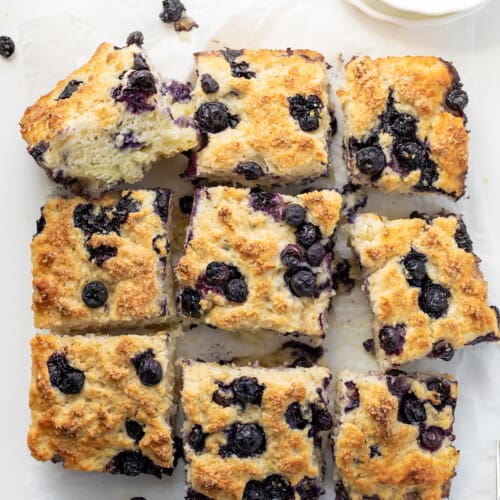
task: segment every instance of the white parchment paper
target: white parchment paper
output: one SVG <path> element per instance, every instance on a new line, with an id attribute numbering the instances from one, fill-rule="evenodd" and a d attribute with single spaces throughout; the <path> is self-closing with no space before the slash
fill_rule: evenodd
<path id="1" fill-rule="evenodd" d="M 332 96 L 341 75 L 339 52 L 345 60 L 356 54 L 382 55 L 433 54 L 455 62 L 471 100 L 467 111 L 471 136 L 471 156 L 467 195 L 455 208 L 464 213 L 478 255 L 483 259 L 482 268 L 490 284 L 490 302 L 500 304 L 500 225 L 498 221 L 500 207 L 498 133 L 500 70 L 500 2 L 492 2 L 480 13 L 443 26 L 407 29 L 369 19 L 342 0 L 217 0 L 184 0 L 190 14 L 201 27 L 189 33 L 178 34 L 158 20 L 161 0 L 107 2 L 102 0 L 26 1 L 1 0 L 0 9 L 0 31 L 12 34 L 18 46 L 13 61 L 0 62 L 0 134 L 2 138 L 4 177 L 0 187 L 3 204 L 14 209 L 1 212 L 3 230 L 9 244 L 1 247 L 5 286 L 2 294 L 5 324 L 2 346 L 6 353 L 0 366 L 3 400 L 9 402 L 0 413 L 5 451 L 0 456 L 4 478 L 0 498 L 39 500 L 124 500 L 143 495 L 147 500 L 183 499 L 184 475 L 181 464 L 171 479 L 132 478 L 64 471 L 60 466 L 38 463 L 30 457 L 25 442 L 29 416 L 27 405 L 30 366 L 29 339 L 34 333 L 31 313 L 29 245 L 39 207 L 53 187 L 25 152 L 16 125 L 25 107 L 86 60 L 102 40 L 122 45 L 128 33 L 139 28 L 145 35 L 145 47 L 159 70 L 176 79 L 194 78 L 192 52 L 225 46 L 236 48 L 310 48 L 322 52 L 331 64 Z M 424 361 L 411 368 L 451 372 L 461 383 L 455 430 L 461 455 L 451 499 L 490 500 L 495 494 L 494 443 L 499 437 L 500 394 L 497 386 L 500 372 L 500 347 L 491 345 L 481 345 L 456 354 L 451 363 Z M 370 336 L 369 311 L 363 294 L 358 287 L 350 294 L 336 297 L 326 341 L 328 363 L 334 372 L 343 367 L 365 370 L 377 368 L 373 360 L 363 350 L 360 343 Z M 208 330 L 202 335 L 199 328 L 190 332 L 179 346 L 181 355 L 226 356 L 262 352 L 262 341 L 243 345 L 237 335 Z M 454 204 L 441 198 L 401 197 L 371 193 L 367 209 L 391 216 L 407 215 L 413 209 L 433 211 L 441 207 L 454 208 Z M 155 167 L 142 184 L 174 186 L 182 195 L 191 189 L 177 177 L 185 160 L 178 158 Z M 336 178 L 322 183 L 341 185 L 345 174 L 341 154 L 341 127 L 333 146 Z M 330 464 L 327 470 L 327 498 L 333 498 Z M 278 342 L 271 338 L 263 349 L 272 350 Z M 341 113 L 337 114 L 342 128 Z"/>

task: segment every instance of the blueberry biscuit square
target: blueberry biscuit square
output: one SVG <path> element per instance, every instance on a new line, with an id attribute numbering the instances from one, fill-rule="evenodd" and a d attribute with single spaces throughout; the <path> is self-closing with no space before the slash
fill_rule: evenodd
<path id="1" fill-rule="evenodd" d="M 141 45 L 142 37 L 135 36 L 128 46 L 120 48 L 103 42 L 87 63 L 57 84 L 55 88 L 27 109 L 21 121 L 21 131 L 31 155 L 53 180 L 78 194 L 97 196 L 102 192 L 123 183 L 134 183 L 142 179 L 144 173 L 158 158 L 166 158 L 195 147 L 198 142 L 195 124 L 188 115 L 192 115 L 189 86 L 163 78 L 153 67 Z"/>
<path id="2" fill-rule="evenodd" d="M 327 390 L 331 377 L 329 370 L 323 367 L 299 368 L 280 368 L 240 367 L 182 360 L 183 376 L 182 403 L 186 417 L 183 428 L 188 487 L 187 499 L 247 500 L 254 499 L 318 499 L 322 492 L 323 467 L 322 448 L 332 424 L 332 418 L 328 408 Z"/>
<path id="3" fill-rule="evenodd" d="M 28 437 L 28 444 L 34 458 L 41 461 L 62 462 L 65 468 L 74 470 L 104 472 L 134 476 L 142 473 L 155 475 L 170 474 L 174 465 L 172 426 L 177 405 L 173 402 L 173 343 L 168 334 L 160 332 L 154 335 L 123 335 L 111 336 L 90 334 L 83 336 L 62 336 L 39 334 L 32 339 L 32 376 L 30 392 L 31 424 Z"/>
<path id="4" fill-rule="evenodd" d="M 410 219 L 390 220 L 372 213 L 357 215 L 355 220 L 348 228 L 350 243 L 359 260 L 373 315 L 373 332 L 377 359 L 383 368 L 400 365 L 426 356 L 448 360 L 452 358 L 456 349 L 482 342 L 500 341 L 498 310 L 487 303 L 488 295 L 487 285 L 479 268 L 479 259 L 472 253 L 472 243 L 461 217 L 450 213 L 440 213 L 432 218 L 415 212 Z"/>
<path id="5" fill-rule="evenodd" d="M 337 500 L 417 499 L 438 500 L 448 496 L 460 453 L 451 445 L 455 437 L 453 433 L 454 413 L 457 396 L 457 384 L 453 377 L 446 375 L 408 375 L 403 372 L 382 375 L 370 373 L 364 374 L 343 371 L 338 374 L 336 402 L 334 420 L 334 459 L 335 491 Z"/>
<path id="6" fill-rule="evenodd" d="M 90 201 L 80 197 L 67 198 L 52 197 L 42 209 L 42 215 L 37 224 L 37 232 L 32 242 L 33 308 L 36 327 L 57 330 L 97 330 L 121 326 L 134 327 L 163 322 L 175 313 L 170 260 L 169 229 L 171 192 L 165 189 L 108 192 L 98 200 Z"/>
<path id="7" fill-rule="evenodd" d="M 458 73 L 452 64 L 436 57 L 410 56 L 381 58 L 373 60 L 368 57 L 355 57 L 346 66 L 345 87 L 337 91 L 345 116 L 345 127 L 344 142 L 346 161 L 352 182 L 359 185 L 370 185 L 388 192 L 439 192 L 457 200 L 464 194 L 465 180 L 468 164 L 468 135 L 465 127 L 466 119 L 463 111 L 469 99 L 462 87 Z"/>
<path id="8" fill-rule="evenodd" d="M 206 134 L 206 143 L 192 156 L 186 175 L 222 182 L 235 181 L 243 185 L 260 184 L 294 183 L 327 175 L 329 166 L 329 145 L 332 128 L 335 124 L 333 113 L 329 108 L 329 85 L 327 77 L 327 65 L 321 54 L 307 50 L 225 50 L 195 53 L 198 78 L 194 91 L 196 103 L 195 119 L 202 132 Z"/>
<path id="9" fill-rule="evenodd" d="M 341 204 L 341 196 L 334 190 L 314 191 L 294 196 L 268 192 L 255 188 L 251 190 L 225 187 L 197 189 L 184 254 L 175 269 L 180 288 L 179 299 L 181 312 L 186 318 L 228 330 L 239 330 L 250 333 L 265 330 L 281 333 L 303 334 L 318 338 L 323 335 L 326 327 L 326 313 L 333 294 L 330 265 L 332 258 L 333 236 Z"/>

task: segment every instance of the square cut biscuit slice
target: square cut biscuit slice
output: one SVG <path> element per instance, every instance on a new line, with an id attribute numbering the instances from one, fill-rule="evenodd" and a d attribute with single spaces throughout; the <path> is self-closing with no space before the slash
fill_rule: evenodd
<path id="1" fill-rule="evenodd" d="M 345 370 L 338 373 L 334 420 L 334 481 L 337 500 L 416 499 L 439 500 L 450 495 L 451 480 L 454 476 L 459 454 L 452 444 L 455 437 L 453 433 L 454 413 L 457 397 L 457 382 L 449 375 L 406 374 L 402 372 L 389 374 L 355 373 Z"/>
<path id="2" fill-rule="evenodd" d="M 468 99 L 456 70 L 452 64 L 436 57 L 414 56 L 373 59 L 364 56 L 354 58 L 347 64 L 344 87 L 337 91 L 345 116 L 344 149 L 351 182 L 360 185 L 369 185 L 387 192 L 402 193 L 411 192 L 442 193 L 456 200 L 464 194 L 468 160 L 468 136 L 464 111 Z"/>
<path id="3" fill-rule="evenodd" d="M 138 182 L 157 159 L 171 157 L 178 153 L 189 150 L 197 145 L 197 131 L 193 121 L 189 87 L 185 84 L 164 78 L 155 70 L 142 47 L 136 44 L 121 48 L 103 42 L 87 63 L 57 84 L 55 88 L 27 109 L 21 120 L 21 133 L 28 146 L 29 153 L 46 172 L 51 179 L 76 193 L 95 196 L 118 185 Z"/>
<path id="4" fill-rule="evenodd" d="M 351 245 L 359 260 L 373 315 L 373 333 L 377 360 L 384 369 L 416 360 L 426 356 L 448 360 L 452 358 L 456 349 L 482 342 L 496 342 L 500 340 L 498 309 L 489 306 L 487 285 L 479 268 L 479 260 L 472 252 L 472 243 L 461 217 L 450 213 L 441 213 L 431 217 L 416 213 L 409 219 L 390 220 L 372 213 L 357 215 L 353 224 L 347 226 Z"/>
<path id="5" fill-rule="evenodd" d="M 329 370 L 323 367 L 299 368 L 280 368 L 240 367 L 182 360 L 183 378 L 182 403 L 186 415 L 183 429 L 187 474 L 187 499 L 248 500 L 257 498 L 268 499 L 317 499 L 323 491 L 322 481 L 324 463 L 322 449 L 332 425 L 332 418 L 328 408 L 327 388 L 331 378 Z"/>
<path id="6" fill-rule="evenodd" d="M 258 188 L 251 189 L 222 187 L 197 189 L 184 252 L 175 270 L 179 287 L 180 313 L 190 320 L 208 324 L 227 330 L 239 330 L 245 333 L 264 331 L 307 335 L 318 340 L 323 336 L 326 328 L 326 315 L 333 293 L 330 264 L 332 259 L 333 239 L 341 205 L 341 196 L 334 190 L 314 191 L 294 196 L 268 192 Z"/>
<path id="7" fill-rule="evenodd" d="M 329 106 L 329 85 L 327 75 L 327 64 L 321 54 L 308 50 L 226 50 L 195 53 L 198 78 L 194 91 L 196 103 L 195 119 L 202 132 L 206 133 L 206 143 L 193 155 L 185 175 L 220 182 L 234 181 L 244 185 L 257 184 L 262 185 L 296 183 L 327 175 L 329 168 L 329 149 L 332 127 L 337 128 L 333 113 Z"/>
<path id="8" fill-rule="evenodd" d="M 175 315 L 175 308 L 169 246 L 171 193 L 166 189 L 153 189 L 107 193 L 97 200 L 89 201 L 80 197 L 66 198 L 52 197 L 42 209 L 42 215 L 37 224 L 37 232 L 32 241 L 33 307 L 35 327 L 59 331 L 99 331 L 104 328 L 125 327 L 139 327 L 161 323 Z"/>
<path id="9" fill-rule="evenodd" d="M 173 398 L 173 343 L 168 334 L 160 332 L 154 335 L 108 335 L 62 336 L 39 334 L 32 339 L 32 378 L 30 392 L 31 424 L 28 437 L 28 444 L 34 458 L 41 461 L 62 462 L 66 469 L 90 472 L 105 472 L 135 476 L 142 473 L 160 477 L 164 474 L 171 474 L 174 463 L 172 431 L 176 408 Z"/>

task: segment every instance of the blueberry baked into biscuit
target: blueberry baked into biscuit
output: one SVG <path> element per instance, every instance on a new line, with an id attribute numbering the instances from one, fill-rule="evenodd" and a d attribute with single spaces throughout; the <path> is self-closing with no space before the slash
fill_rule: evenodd
<path id="1" fill-rule="evenodd" d="M 464 193 L 468 161 L 468 135 L 465 127 L 466 119 L 463 111 L 469 100 L 456 70 L 450 63 L 435 57 L 414 56 L 381 58 L 373 60 L 366 56 L 353 58 L 347 65 L 344 88 L 337 91 L 345 116 L 345 129 L 344 144 L 346 160 L 351 180 L 355 184 L 373 186 L 387 192 L 429 192 L 442 193 L 454 199 L 460 198 Z"/>
<path id="2" fill-rule="evenodd" d="M 294 197 L 265 191 L 259 188 L 250 189 L 223 187 L 203 188 L 197 189 L 184 252 L 175 270 L 180 289 L 179 298 L 181 312 L 189 321 L 206 323 L 227 330 L 238 330 L 251 333 L 264 330 L 282 333 L 304 334 L 318 339 L 325 334 L 326 314 L 333 292 L 330 265 L 332 258 L 333 237 L 341 205 L 341 196 L 334 190 L 311 191 Z"/>
<path id="3" fill-rule="evenodd" d="M 57 84 L 55 88 L 27 109 L 21 121 L 21 132 L 28 145 L 29 153 L 54 181 L 77 193 L 95 196 L 122 183 L 134 183 L 142 179 L 145 171 L 160 157 L 166 158 L 195 147 L 197 143 L 197 132 L 191 114 L 190 90 L 187 85 L 163 78 L 156 72 L 142 47 L 143 37 L 138 31 L 129 35 L 128 46 L 120 48 L 103 42 L 87 63 Z"/>
<path id="4" fill-rule="evenodd" d="M 32 378 L 30 392 L 31 424 L 28 437 L 28 443 L 33 457 L 42 461 L 62 462 L 65 468 L 75 470 L 105 472 L 135 476 L 142 473 L 160 477 L 164 474 L 171 474 L 174 463 L 172 428 L 176 407 L 173 401 L 173 344 L 167 333 L 159 333 L 153 336 L 143 335 L 126 335 L 110 336 L 89 334 L 84 336 L 59 336 L 38 333 L 31 341 L 32 355 Z"/>
<path id="5" fill-rule="evenodd" d="M 336 127 L 332 112 L 329 108 L 327 65 L 322 55 L 316 52 L 307 50 L 225 50 L 195 53 L 198 78 L 194 91 L 196 103 L 195 119 L 206 140 L 199 150 L 193 154 L 186 175 L 222 182 L 233 181 L 248 185 L 257 183 L 265 185 L 283 183 L 294 183 L 327 175 L 329 166 L 329 146 L 332 127 Z"/>
<path id="6" fill-rule="evenodd" d="M 161 323 L 175 314 L 170 257 L 169 230 L 171 194 L 167 189 L 125 191 L 106 194 L 98 200 L 89 201 L 80 197 L 67 198 L 53 197 L 42 207 L 42 215 L 37 224 L 37 232 L 32 242 L 33 308 L 36 327 L 66 332 L 70 330 L 89 331 L 122 326 L 135 327 Z"/>
<path id="7" fill-rule="evenodd" d="M 182 360 L 183 378 L 182 401 L 186 417 L 183 428 L 185 453 L 187 468 L 188 500 L 205 499 L 231 500 L 272 499 L 290 500 L 295 499 L 317 500 L 323 491 L 322 484 L 323 467 L 322 448 L 326 437 L 332 426 L 332 418 L 328 408 L 327 390 L 331 375 L 328 369 L 320 367 L 271 369 L 233 366 Z"/>
<path id="8" fill-rule="evenodd" d="M 487 285 L 479 268 L 479 259 L 472 253 L 472 243 L 460 216 L 448 213 L 442 213 L 432 217 L 417 213 L 408 219 L 390 220 L 372 213 L 356 215 L 354 222 L 347 226 L 351 245 L 359 260 L 373 315 L 373 333 L 377 359 L 382 368 L 403 364 L 426 356 L 448 360 L 452 358 L 456 349 L 482 342 L 496 342 L 500 340 L 498 309 L 488 306 L 488 292 Z"/>
<path id="9" fill-rule="evenodd" d="M 361 374 L 342 370 L 337 377 L 337 393 L 334 420 L 334 469 L 336 500 L 420 499 L 437 500 L 449 496 L 451 481 L 454 476 L 459 454 L 452 444 L 455 437 L 453 433 L 454 413 L 457 397 L 457 383 L 450 375 L 407 375 L 403 372 L 380 375 L 371 373 Z"/>

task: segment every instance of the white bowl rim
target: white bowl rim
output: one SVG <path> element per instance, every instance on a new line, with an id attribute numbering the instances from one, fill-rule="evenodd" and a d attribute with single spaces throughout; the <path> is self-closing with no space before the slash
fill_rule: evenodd
<path id="1" fill-rule="evenodd" d="M 440 16 L 455 13 L 464 12 L 475 8 L 490 0 L 380 0 L 390 6 L 400 10 L 417 13 L 430 16 Z"/>

